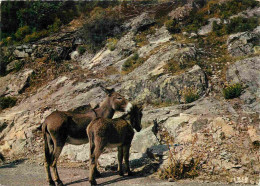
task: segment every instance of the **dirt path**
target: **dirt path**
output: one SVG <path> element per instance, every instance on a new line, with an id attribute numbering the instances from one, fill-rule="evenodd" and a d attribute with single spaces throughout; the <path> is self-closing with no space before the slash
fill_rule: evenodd
<path id="1" fill-rule="evenodd" d="M 17 162 L 8 163 L 0 166 L 0 186 L 4 185 L 9 186 L 22 186 L 43 185 L 47 185 L 45 178 L 44 167 L 36 164 L 28 163 L 21 161 L 15 161 Z M 224 184 L 212 183 L 199 183 L 186 181 L 178 182 L 169 182 L 147 177 L 140 177 L 136 176 L 130 177 L 127 176 L 123 177 L 118 176 L 115 172 L 108 171 L 102 173 L 102 178 L 97 179 L 98 184 L 103 185 L 150 185 L 155 185 L 153 186 L 162 185 L 185 186 L 221 186 Z M 81 168 L 70 168 L 60 167 L 59 172 L 62 180 L 65 185 L 81 186 L 85 185 L 89 185 L 88 178 L 88 170 Z"/>

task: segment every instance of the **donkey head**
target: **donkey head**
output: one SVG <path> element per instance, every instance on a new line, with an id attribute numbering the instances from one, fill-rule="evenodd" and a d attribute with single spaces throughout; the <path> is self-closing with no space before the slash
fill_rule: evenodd
<path id="1" fill-rule="evenodd" d="M 107 99 L 106 97 L 107 102 L 111 107 L 114 111 L 116 111 L 129 112 L 132 106 L 132 104 L 130 102 L 117 92 L 115 92 L 114 88 L 111 89 L 105 88 L 101 86 L 102 90 L 107 94 Z"/>
<path id="2" fill-rule="evenodd" d="M 142 128 L 141 121 L 143 115 L 142 113 L 142 109 L 143 111 L 142 105 L 133 105 L 129 113 L 130 115 L 130 122 L 133 127 L 134 128 L 135 128 L 138 133 Z"/>

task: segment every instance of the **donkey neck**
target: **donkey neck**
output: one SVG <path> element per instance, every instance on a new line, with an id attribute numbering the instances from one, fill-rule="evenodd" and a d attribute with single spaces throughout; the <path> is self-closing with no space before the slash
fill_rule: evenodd
<path id="1" fill-rule="evenodd" d="M 115 112 L 115 110 L 113 109 L 111 104 L 110 103 L 108 98 L 103 102 L 102 102 L 99 108 L 95 109 L 96 114 L 97 112 L 98 117 L 111 118 L 112 118 Z"/>

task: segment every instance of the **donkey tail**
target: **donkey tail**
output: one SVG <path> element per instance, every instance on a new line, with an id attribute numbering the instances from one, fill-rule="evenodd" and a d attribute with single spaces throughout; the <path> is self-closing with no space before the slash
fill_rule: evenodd
<path id="1" fill-rule="evenodd" d="M 50 135 L 47 130 L 47 126 L 45 122 L 44 124 L 41 125 L 43 125 L 42 129 L 44 140 L 44 144 L 45 160 L 48 165 L 52 164 L 51 163 L 51 159 L 50 146 L 50 141 L 49 143 L 50 138 L 49 134 Z M 49 136 L 49 139 L 48 138 Z"/>

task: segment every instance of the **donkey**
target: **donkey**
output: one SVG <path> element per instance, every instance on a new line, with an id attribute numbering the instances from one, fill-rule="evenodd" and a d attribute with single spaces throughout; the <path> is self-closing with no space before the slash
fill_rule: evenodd
<path id="1" fill-rule="evenodd" d="M 66 142 L 70 144 L 78 145 L 88 143 L 88 137 L 86 132 L 86 128 L 93 119 L 97 117 L 112 118 L 116 110 L 117 111 L 128 111 L 132 107 L 131 103 L 126 100 L 123 96 L 116 92 L 112 89 L 108 89 L 101 87 L 107 94 L 105 100 L 101 103 L 100 107 L 90 110 L 83 114 L 79 113 L 62 111 L 55 111 L 50 114 L 45 120 L 42 125 L 42 129 L 45 145 L 45 168 L 49 185 L 55 185 L 55 180 L 59 186 L 62 186 L 63 184 L 59 177 L 57 169 L 57 161 L 60 154 Z M 50 166 L 54 174 L 54 181 L 53 181 L 50 170 Z M 96 170 L 96 174 L 99 175 L 101 174 Z"/>
<path id="2" fill-rule="evenodd" d="M 123 177 L 124 173 L 122 169 L 122 165 L 123 157 L 126 165 L 126 170 L 129 176 L 132 175 L 129 165 L 129 153 L 131 144 L 134 134 L 134 129 L 139 132 L 141 129 L 142 107 L 135 105 L 133 105 L 129 113 L 124 115 L 119 118 L 114 119 L 102 118 L 97 118 L 92 121 L 87 128 L 87 134 L 89 139 L 90 149 L 90 164 L 89 181 L 92 185 L 96 185 L 95 174 L 98 159 L 105 147 L 113 148 L 114 147 L 118 147 L 118 167 L 119 175 Z M 130 120 L 130 125 L 129 123 L 127 120 Z"/>

